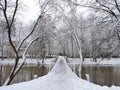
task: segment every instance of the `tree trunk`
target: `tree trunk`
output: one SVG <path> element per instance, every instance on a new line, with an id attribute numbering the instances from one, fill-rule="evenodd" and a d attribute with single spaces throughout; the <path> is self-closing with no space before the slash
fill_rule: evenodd
<path id="1" fill-rule="evenodd" d="M 78 36 L 76 32 L 76 30 L 74 30 L 74 35 L 78 48 L 79 52 L 78 50 L 80 58 L 80 62 L 78 70 L 79 74 L 79 77 L 81 77 L 82 67 L 83 59 L 82 52 L 82 48 L 81 41 L 79 41 Z"/>
<path id="2" fill-rule="evenodd" d="M 71 51 L 72 55 L 72 59 L 74 56 L 74 52 L 73 54 L 74 50 L 73 44 L 74 44 L 73 40 L 73 36 L 71 36 L 71 39 L 72 43 L 71 41 L 72 47 L 72 53 Z"/>
<path id="3" fill-rule="evenodd" d="M 13 69 L 5 82 L 3 86 L 9 85 L 15 76 L 15 71 L 17 67 L 18 63 L 15 63 L 14 67 L 13 68 Z M 19 60 L 19 56 L 18 58 L 17 56 L 15 61 L 18 61 Z"/>

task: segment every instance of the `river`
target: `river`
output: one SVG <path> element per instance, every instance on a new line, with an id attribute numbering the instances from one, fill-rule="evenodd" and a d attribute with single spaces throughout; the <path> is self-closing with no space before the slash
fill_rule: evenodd
<path id="1" fill-rule="evenodd" d="M 90 78 L 90 81 L 96 84 L 103 85 L 101 86 L 105 85 L 110 86 L 114 84 L 115 85 L 120 86 L 120 66 L 104 66 L 88 65 L 84 65 L 82 68 L 82 78 L 85 79 L 86 79 L 85 74 L 89 74 Z M 16 76 L 12 82 L 12 84 L 15 83 L 26 81 L 28 81 L 34 79 L 34 75 L 37 75 L 39 77 L 44 75 L 48 73 L 49 71 L 49 67 L 47 66 L 42 66 L 38 65 L 40 66 L 36 65 L 38 66 L 26 65 L 28 66 L 24 66 Z M 0 65 L 0 86 L 1 86 L 8 76 L 13 66 L 11 65 Z M 77 74 L 77 70 L 78 66 L 75 66 L 75 70 L 72 71 L 75 71 Z"/>

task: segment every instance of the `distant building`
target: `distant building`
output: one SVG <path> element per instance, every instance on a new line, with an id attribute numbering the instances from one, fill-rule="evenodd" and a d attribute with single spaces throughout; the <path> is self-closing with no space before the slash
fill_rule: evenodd
<path id="1" fill-rule="evenodd" d="M 12 47 L 11 46 L 9 42 L 8 41 L 6 46 L 7 50 L 7 56 L 10 57 L 14 57 L 15 55 L 15 54 Z M 27 46 L 27 42 L 25 42 L 20 49 L 19 54 L 20 58 L 21 57 L 24 51 Z M 13 43 L 16 49 L 18 47 L 19 43 L 19 41 L 13 41 Z"/>

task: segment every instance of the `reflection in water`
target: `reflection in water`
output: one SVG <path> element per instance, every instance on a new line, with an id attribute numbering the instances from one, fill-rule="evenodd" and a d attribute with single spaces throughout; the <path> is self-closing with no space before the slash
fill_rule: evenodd
<path id="1" fill-rule="evenodd" d="M 48 70 L 47 67 L 41 66 L 24 66 L 20 71 L 15 77 L 13 81 L 12 82 L 12 83 L 16 83 L 30 80 L 34 79 L 34 75 L 38 75 L 38 77 L 42 76 L 46 74 L 47 74 Z M 0 76 L 0 83 L 1 81 L 0 85 L 2 85 L 7 78 L 10 73 L 10 71 L 11 71 L 13 66 L 9 65 L 4 65 L 6 66 L 2 66 L 1 65 L 2 69 L 0 69 L 0 73 L 1 71 Z"/>
<path id="2" fill-rule="evenodd" d="M 119 84 L 120 86 L 120 81 L 119 76 L 120 78 L 120 70 L 119 72 L 120 67 L 115 67 L 109 66 L 105 67 L 107 66 L 83 66 L 83 68 L 82 73 L 85 74 L 86 73 L 90 75 L 91 82 L 96 83 L 94 84 L 105 85 L 109 86 L 113 85 L 113 84 L 118 86 Z M 85 79 L 85 75 L 81 75 L 83 76 L 81 77 Z"/>
<path id="3" fill-rule="evenodd" d="M 120 85 L 120 78 L 119 80 L 120 74 L 120 67 L 104 66 L 83 66 L 82 71 L 82 78 L 85 79 L 86 79 L 85 76 L 85 74 L 89 74 L 90 76 L 91 83 L 92 82 L 96 84 L 102 85 L 106 85 L 110 86 L 114 84 L 115 85 Z M 47 74 L 50 69 L 45 66 L 24 66 L 16 76 L 12 82 L 12 83 L 16 83 L 26 81 L 31 80 L 35 77 L 33 76 L 36 75 L 39 77 L 44 75 Z M 12 66 L 10 65 L 6 65 L 4 66 L 0 66 L 0 85 L 4 84 L 3 83 L 7 78 L 12 68 Z M 77 64 L 73 69 L 73 71 L 75 71 L 77 75 L 77 70 L 78 66 Z M 50 66 L 48 65 L 48 67 L 52 67 Z"/>

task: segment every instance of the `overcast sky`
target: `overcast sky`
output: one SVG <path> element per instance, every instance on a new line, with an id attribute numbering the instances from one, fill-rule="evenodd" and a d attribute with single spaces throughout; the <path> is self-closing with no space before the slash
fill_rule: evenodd
<path id="1" fill-rule="evenodd" d="M 25 24 L 29 24 L 30 22 L 35 20 L 39 14 L 39 5 L 37 3 L 38 0 L 22 0 L 22 2 L 23 2 L 25 6 L 23 12 L 20 16 L 20 20 Z M 80 7 L 78 10 L 80 14 L 81 12 L 81 15 L 84 15 L 86 17 L 88 14 L 88 10 L 87 12 L 86 8 L 84 8 Z"/>
<path id="2" fill-rule="evenodd" d="M 37 17 L 39 13 L 39 8 L 38 4 L 36 4 L 35 0 L 22 0 L 22 1 L 24 4 L 24 8 L 22 14 L 20 14 L 20 21 L 21 19 L 24 23 L 28 24 L 31 20 L 32 21 L 37 18 Z"/>

